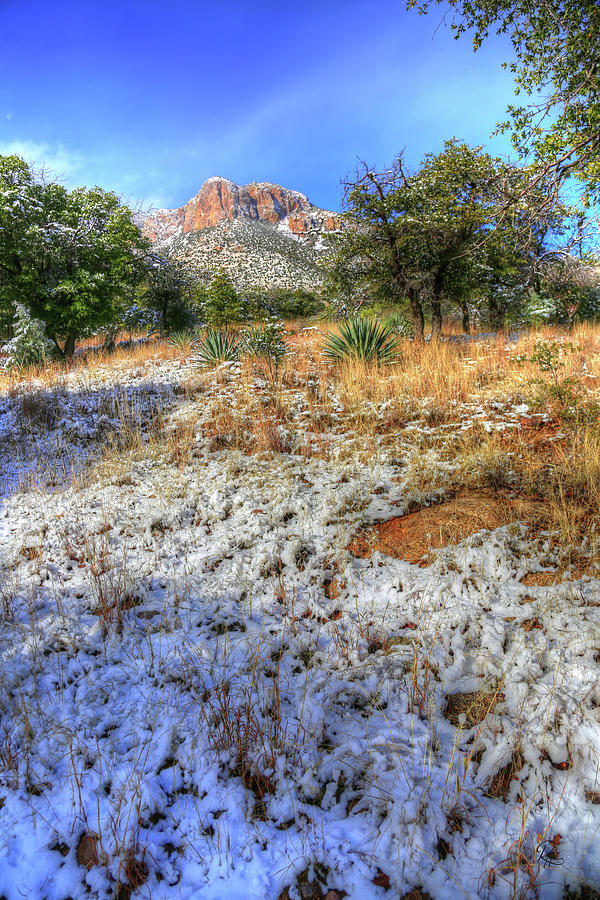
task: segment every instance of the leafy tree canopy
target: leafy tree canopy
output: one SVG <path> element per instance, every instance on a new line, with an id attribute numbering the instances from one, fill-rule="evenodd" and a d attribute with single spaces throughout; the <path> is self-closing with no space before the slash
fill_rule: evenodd
<path id="1" fill-rule="evenodd" d="M 491 31 L 510 36 L 514 51 L 514 59 L 504 64 L 514 74 L 517 91 L 531 98 L 529 103 L 508 106 L 509 119 L 499 126 L 500 130 L 511 130 L 513 145 L 523 158 L 533 153 L 536 164 L 532 179 L 535 184 L 544 181 L 548 189 L 547 197 L 553 200 L 569 176 L 577 178 L 584 187 L 586 201 L 600 199 L 600 3 L 596 0 L 443 0 L 407 0 L 407 8 L 416 7 L 423 13 L 436 3 L 448 6 L 452 14 L 451 25 L 457 38 L 468 31 L 472 33 L 474 49 L 478 49 Z"/>
<path id="2" fill-rule="evenodd" d="M 504 293 L 523 282 L 527 269 L 538 255 L 548 235 L 562 226 L 558 208 L 532 221 L 525 200 L 506 208 L 504 201 L 507 190 L 517 191 L 522 173 L 479 149 L 454 140 L 446 142 L 441 154 L 427 154 L 417 172 L 408 172 L 400 154 L 387 172 L 377 173 L 362 163 L 355 180 L 346 183 L 345 217 L 350 227 L 333 239 L 327 287 L 332 297 L 337 290 L 348 307 L 358 308 L 365 300 L 409 301 L 417 340 L 423 337 L 424 309 L 430 308 L 434 336 L 441 331 L 443 305 L 456 304 L 463 308 L 472 295 Z"/>
<path id="3" fill-rule="evenodd" d="M 13 157 L 0 157 L 0 307 L 5 317 L 12 314 L 15 303 L 20 302 L 45 324 L 48 335 L 65 356 L 72 355 L 77 339 L 86 333 L 105 327 L 119 318 L 144 276 L 147 245 L 134 221 L 132 211 L 122 204 L 116 194 L 97 188 L 80 188 L 70 191 L 55 183 L 46 183 L 37 177 L 22 159 Z"/>
<path id="4" fill-rule="evenodd" d="M 192 324 L 194 317 L 194 294 L 195 284 L 188 270 L 181 262 L 175 259 L 153 255 L 149 259 L 148 280 L 144 304 L 156 315 L 161 333 L 185 329 Z"/>

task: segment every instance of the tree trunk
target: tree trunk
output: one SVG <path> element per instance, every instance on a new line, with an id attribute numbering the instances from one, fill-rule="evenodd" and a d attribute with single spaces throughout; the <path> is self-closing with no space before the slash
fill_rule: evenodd
<path id="1" fill-rule="evenodd" d="M 431 305 L 432 307 L 432 340 L 439 340 L 442 329 L 442 321 L 441 298 L 439 294 L 434 294 Z"/>
<path id="2" fill-rule="evenodd" d="M 103 348 L 106 352 L 113 352 L 115 348 L 115 343 L 118 332 L 118 328 L 114 327 L 110 327 L 106 332 L 104 341 Z"/>
<path id="3" fill-rule="evenodd" d="M 64 353 L 62 348 L 56 335 L 52 334 L 53 335 L 49 335 L 50 338 L 55 347 L 57 353 L 60 357 L 64 358 Z"/>
<path id="4" fill-rule="evenodd" d="M 466 303 L 461 303 L 463 333 L 468 335 L 471 333 L 470 322 L 470 318 L 468 306 Z"/>
<path id="5" fill-rule="evenodd" d="M 505 319 L 505 309 L 503 305 L 499 304 L 495 296 L 491 295 L 488 300 L 489 320 L 489 324 L 492 331 L 501 331 L 504 329 Z"/>
<path id="6" fill-rule="evenodd" d="M 67 337 L 63 349 L 63 355 L 65 359 L 70 359 L 73 357 L 75 348 L 76 334 L 70 333 Z"/>
<path id="7" fill-rule="evenodd" d="M 408 293 L 414 328 L 414 341 L 421 343 L 424 339 L 424 315 L 422 306 L 416 291 L 410 290 Z"/>

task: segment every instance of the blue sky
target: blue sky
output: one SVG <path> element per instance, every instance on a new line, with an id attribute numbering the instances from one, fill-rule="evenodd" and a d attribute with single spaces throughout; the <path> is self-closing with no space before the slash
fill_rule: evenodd
<path id="1" fill-rule="evenodd" d="M 353 170 L 358 156 L 382 168 L 404 147 L 410 163 L 416 164 L 425 152 L 438 150 L 446 138 L 456 136 L 507 154 L 507 139 L 489 139 L 512 96 L 512 77 L 500 65 L 511 54 L 508 44 L 494 37 L 475 55 L 468 37 L 456 42 L 443 23 L 441 6 L 425 17 L 405 10 L 403 0 L 269 2 L 262 0 L 223 3 L 186 0 L 102 0 L 0 0 L 0 153 L 17 153 L 71 184 L 98 184 L 143 207 L 179 206 L 196 193 L 206 178 L 218 174 L 238 182 L 271 181 L 302 191 L 318 206 L 340 208 L 340 178 Z"/>

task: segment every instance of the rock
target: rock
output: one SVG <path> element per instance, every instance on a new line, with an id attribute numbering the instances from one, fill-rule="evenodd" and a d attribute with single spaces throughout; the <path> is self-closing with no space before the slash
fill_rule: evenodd
<path id="1" fill-rule="evenodd" d="M 97 849 L 97 843 L 98 839 L 96 834 L 91 833 L 83 833 L 77 846 L 76 857 L 78 864 L 89 870 L 94 866 L 98 864 L 99 860 Z"/>
<path id="2" fill-rule="evenodd" d="M 341 226 L 341 219 L 336 214 L 313 206 L 304 194 L 270 183 L 252 183 L 240 186 L 228 179 L 213 176 L 205 182 L 196 196 L 188 201 L 184 206 L 174 210 L 160 209 L 148 216 L 144 222 L 143 233 L 153 242 L 162 242 L 176 235 L 215 227 L 220 221 L 249 220 L 275 225 L 284 222 L 292 233 L 299 235 L 339 230 Z"/>
<path id="3" fill-rule="evenodd" d="M 325 248 L 320 238 L 326 233 L 342 228 L 341 216 L 315 206 L 301 193 L 270 183 L 252 183 L 240 186 L 228 179 L 213 176 L 204 183 L 197 195 L 180 208 L 157 210 L 146 218 L 142 230 L 145 236 L 162 252 L 168 252 L 186 264 L 205 282 L 210 281 L 216 270 L 222 268 L 229 274 L 238 290 L 269 288 L 273 287 L 295 289 L 300 287 L 316 290 L 322 282 L 322 273 L 318 264 Z"/>

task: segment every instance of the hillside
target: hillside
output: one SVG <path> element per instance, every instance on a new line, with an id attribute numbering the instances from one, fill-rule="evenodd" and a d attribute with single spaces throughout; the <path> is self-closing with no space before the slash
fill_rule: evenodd
<path id="1" fill-rule="evenodd" d="M 377 372 L 357 363 L 347 370 L 322 361 L 323 332 L 313 328 L 286 334 L 288 351 L 276 386 L 261 363 L 247 358 L 215 370 L 196 367 L 188 350 L 158 342 L 7 377 L 0 385 L 0 897 L 39 900 L 455 900 L 581 900 L 598 896 L 600 645 L 600 435 L 593 423 L 600 399 L 600 329 L 579 325 L 568 336 L 555 331 L 524 333 L 516 345 L 499 339 L 468 345 L 403 343 L 401 361 Z M 550 377 L 531 359 L 536 340 L 569 342 L 580 350 L 565 354 L 561 374 L 580 390 L 578 417 L 555 401 Z"/>
<path id="2" fill-rule="evenodd" d="M 224 269 L 240 290 L 273 287 L 316 289 L 322 283 L 318 263 L 325 249 L 324 236 L 342 227 L 338 214 L 315 207 L 303 194 L 269 183 L 256 183 L 240 186 L 227 179 L 216 177 L 207 180 L 196 196 L 178 209 L 156 211 L 147 218 L 143 227 L 144 234 L 156 245 L 157 250 L 167 252 L 188 263 L 203 280 L 208 281 L 215 270 Z"/>

